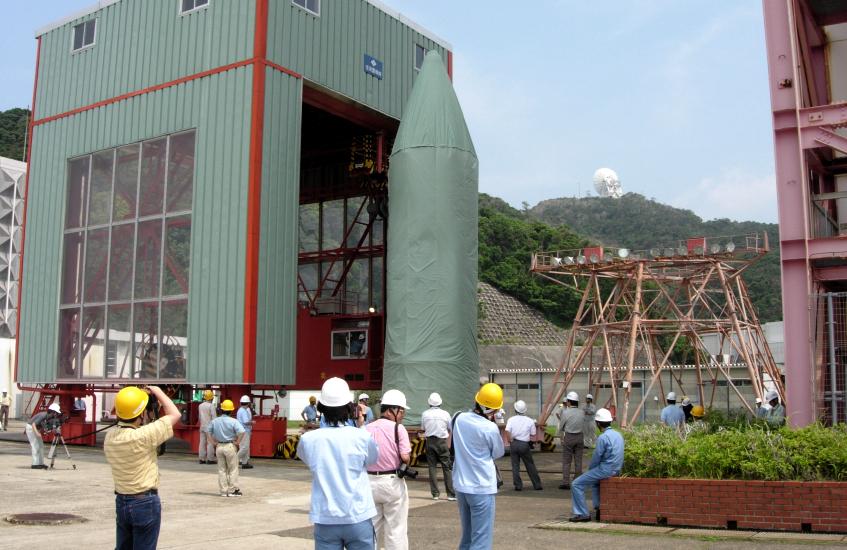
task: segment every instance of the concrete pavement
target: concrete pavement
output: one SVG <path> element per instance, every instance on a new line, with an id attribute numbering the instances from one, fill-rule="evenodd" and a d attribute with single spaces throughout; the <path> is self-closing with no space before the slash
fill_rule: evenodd
<path id="1" fill-rule="evenodd" d="M 256 467 L 241 474 L 242 499 L 218 497 L 216 466 L 198 464 L 194 455 L 170 452 L 160 458 L 163 519 L 159 548 L 205 550 L 235 545 L 242 547 L 295 550 L 313 548 L 312 528 L 308 522 L 311 473 L 298 461 L 253 459 Z M 55 470 L 31 470 L 28 445 L 22 441 L 0 441 L 0 517 L 21 513 L 46 512 L 74 513 L 87 519 L 87 523 L 46 527 L 13 525 L 0 520 L 0 548 L 100 549 L 114 546 L 114 497 L 110 471 L 100 449 L 70 446 L 75 471 L 66 457 L 57 459 Z M 558 490 L 558 454 L 537 454 L 545 490 L 516 492 L 512 488 L 508 462 L 500 463 L 506 483 L 497 500 L 495 543 L 496 549 L 615 547 L 638 545 L 651 548 L 676 548 L 683 543 L 688 548 L 761 548 L 778 541 L 781 548 L 801 548 L 813 543 L 819 547 L 846 548 L 847 544 L 843 539 L 787 534 L 758 534 L 721 531 L 693 531 L 593 523 L 575 525 L 564 522 L 570 511 L 569 491 Z M 410 548 L 453 548 L 458 545 L 460 526 L 455 502 L 430 500 L 425 467 L 419 479 L 409 483 L 411 499 L 409 516 Z"/>

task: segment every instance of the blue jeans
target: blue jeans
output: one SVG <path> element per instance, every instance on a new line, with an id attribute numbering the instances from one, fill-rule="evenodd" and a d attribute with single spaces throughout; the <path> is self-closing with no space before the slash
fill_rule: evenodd
<path id="1" fill-rule="evenodd" d="M 358 523 L 337 525 L 325 524 L 314 524 L 314 530 L 315 550 L 365 550 L 373 550 L 375 546 L 375 538 L 372 520 L 368 519 Z"/>
<path id="2" fill-rule="evenodd" d="M 585 494 L 585 489 L 589 487 L 592 489 L 592 497 L 595 509 L 600 507 L 600 481 L 618 474 L 615 472 L 611 472 L 605 469 L 599 468 L 594 468 L 588 470 L 573 481 L 571 485 L 572 502 L 573 516 L 591 516 L 586 506 Z"/>
<path id="3" fill-rule="evenodd" d="M 116 495 L 116 521 L 117 525 L 116 538 L 116 550 L 156 550 L 161 521 L 161 503 L 158 495 L 153 495 L 138 497 L 132 497 L 121 495 Z"/>
<path id="4" fill-rule="evenodd" d="M 480 550 L 491 549 L 493 541 L 493 536 L 495 513 L 495 500 L 496 494 L 469 494 L 456 491 L 462 527 L 462 536 L 459 546 L 459 550 Z"/>

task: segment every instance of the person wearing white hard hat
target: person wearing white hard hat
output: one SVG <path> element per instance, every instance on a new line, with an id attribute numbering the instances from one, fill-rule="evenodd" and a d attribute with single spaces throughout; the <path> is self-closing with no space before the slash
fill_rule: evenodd
<path id="1" fill-rule="evenodd" d="M 254 423 L 250 397 L 247 395 L 243 395 L 240 399 L 240 406 L 238 410 L 236 418 L 242 425 L 245 431 L 239 447 L 238 457 L 241 469 L 252 469 L 253 465 L 249 463 L 250 455 L 250 443 L 252 432 L 252 428 Z"/>
<path id="2" fill-rule="evenodd" d="M 683 396 L 682 402 L 680 407 L 683 412 L 684 416 L 684 422 L 687 423 L 693 422 L 694 418 L 691 412 L 694 406 L 689 397 Z"/>
<path id="3" fill-rule="evenodd" d="M 510 454 L 514 487 L 516 491 L 522 491 L 523 483 L 520 474 L 520 464 L 522 460 L 534 489 L 542 491 L 542 485 L 531 452 L 533 438 L 536 434 L 535 420 L 525 415 L 527 408 L 525 401 L 519 400 L 514 403 L 514 409 L 517 415 L 509 418 L 505 428 L 506 436 L 510 446 Z"/>
<path id="4" fill-rule="evenodd" d="M 358 402 L 358 406 L 357 425 L 360 427 L 374 421 L 374 416 L 372 410 L 368 405 L 369 396 L 366 392 L 359 395 Z"/>
<path id="5" fill-rule="evenodd" d="M 589 393 L 585 397 L 586 404 L 583 408 L 584 415 L 583 426 L 583 430 L 584 448 L 594 448 L 596 436 L 595 416 L 596 412 L 596 407 L 593 402 L 593 395 Z"/>
<path id="6" fill-rule="evenodd" d="M 756 396 L 755 401 L 755 408 L 754 410 L 756 419 L 761 419 L 765 418 L 767 411 L 762 404 L 762 399 Z"/>
<path id="7" fill-rule="evenodd" d="M 49 467 L 44 464 L 44 445 L 42 437 L 42 431 L 51 424 L 53 420 L 61 415 L 61 409 L 59 403 L 52 403 L 46 411 L 42 411 L 32 416 L 25 426 L 25 431 L 31 447 L 32 461 L 31 469 L 46 469 Z"/>
<path id="8" fill-rule="evenodd" d="M 300 438 L 296 454 L 312 473 L 311 503 L 309 518 L 314 525 L 315 549 L 330 548 L 371 549 L 375 547 L 374 527 L 372 519 L 377 513 L 366 468 L 375 463 L 379 456 L 376 443 L 369 432 L 349 425 L 358 413 L 358 407 L 352 401 L 348 383 L 342 379 L 335 377 L 324 382 L 318 401 L 318 409 L 322 416 L 322 428 L 304 433 Z"/>
<path id="9" fill-rule="evenodd" d="M 2 392 L 2 397 L 0 397 L 0 428 L 3 431 L 8 431 L 8 416 L 11 405 L 11 399 L 6 390 L 4 389 Z"/>
<path id="10" fill-rule="evenodd" d="M 433 391 L 428 398 L 429 408 L 421 414 L 421 425 L 426 441 L 426 455 L 428 467 L 430 488 L 433 500 L 438 500 L 440 496 L 437 480 L 437 470 L 439 463 L 441 466 L 448 500 L 452 501 L 456 500 L 452 482 L 452 466 L 449 448 L 449 440 L 451 425 L 451 417 L 448 412 L 440 408 L 442 401 L 441 395 Z"/>
<path id="11" fill-rule="evenodd" d="M 380 406 L 381 417 L 365 426 L 365 429 L 377 443 L 379 459 L 368 467 L 368 475 L 377 513 L 373 520 L 377 542 L 383 541 L 378 547 L 388 550 L 408 550 L 408 518 L 409 496 L 405 476 L 416 477 L 418 473 L 408 469 L 411 455 L 411 447 L 408 433 L 402 421 L 408 408 L 405 395 L 400 390 L 390 389 L 383 394 Z"/>
<path id="12" fill-rule="evenodd" d="M 566 489 L 570 488 L 571 462 L 574 467 L 574 479 L 582 473 L 582 461 L 584 449 L 584 412 L 578 408 L 578 394 L 571 390 L 566 397 L 566 407 L 562 413 L 559 425 L 559 434 L 562 444 L 562 482 L 558 489 Z"/>
<path id="13" fill-rule="evenodd" d="M 610 428 L 613 419 L 609 410 L 602 408 L 597 411 L 595 419 L 597 426 L 601 433 L 596 442 L 596 447 L 587 471 L 574 480 L 571 488 L 572 498 L 572 510 L 573 514 L 568 520 L 572 522 L 581 522 L 590 521 L 591 517 L 586 506 L 585 491 L 589 486 L 592 490 L 592 497 L 597 519 L 599 520 L 601 503 L 600 496 L 600 481 L 620 474 L 624 460 L 624 441 L 622 436 L 616 431 Z"/>
<path id="14" fill-rule="evenodd" d="M 775 390 L 769 390 L 765 395 L 765 400 L 769 406 L 769 409 L 764 417 L 771 426 L 782 426 L 785 422 L 785 408 L 780 402 L 778 392 Z"/>
<path id="15" fill-rule="evenodd" d="M 662 410 L 660 414 L 660 422 L 664 425 L 678 430 L 682 428 L 685 422 L 685 414 L 681 408 L 676 405 L 676 396 L 675 392 L 671 391 L 666 396 L 667 405 Z"/>

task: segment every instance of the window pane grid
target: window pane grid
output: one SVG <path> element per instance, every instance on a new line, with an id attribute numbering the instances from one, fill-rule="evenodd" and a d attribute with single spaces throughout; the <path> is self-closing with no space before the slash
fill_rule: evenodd
<path id="1" fill-rule="evenodd" d="M 69 160 L 69 185 L 66 220 L 62 293 L 60 307 L 59 378 L 111 379 L 140 378 L 171 380 L 184 380 L 186 369 L 188 282 L 190 262 L 191 205 L 195 167 L 194 134 L 193 130 L 100 152 Z M 146 263 L 146 287 L 138 294 L 138 262 Z M 150 147 L 148 171 L 143 173 L 142 158 L 145 144 Z M 151 188 L 153 201 L 141 204 L 146 182 Z M 180 180 L 177 192 L 169 196 L 168 186 L 172 177 Z M 177 136 L 181 148 L 171 158 L 171 142 Z M 165 210 L 175 206 L 180 209 L 170 212 Z M 134 170 L 134 184 L 128 179 Z M 138 216 L 145 205 L 145 216 Z M 129 159 L 128 169 L 121 169 Z M 180 166 L 170 166 L 171 159 Z M 119 191 L 123 202 L 118 204 Z"/>

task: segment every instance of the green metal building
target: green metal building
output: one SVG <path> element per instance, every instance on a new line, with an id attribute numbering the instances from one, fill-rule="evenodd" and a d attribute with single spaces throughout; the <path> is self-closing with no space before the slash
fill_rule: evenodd
<path id="1" fill-rule="evenodd" d="M 451 72 L 450 45 L 374 0 L 102 0 L 91 9 L 39 30 L 18 335 L 17 380 L 22 383 L 101 384 L 136 378 L 175 383 L 257 384 L 316 387 L 329 375 L 344 376 L 353 387 L 374 388 L 381 384 L 387 203 L 385 160 L 425 52 L 437 50 Z"/>

